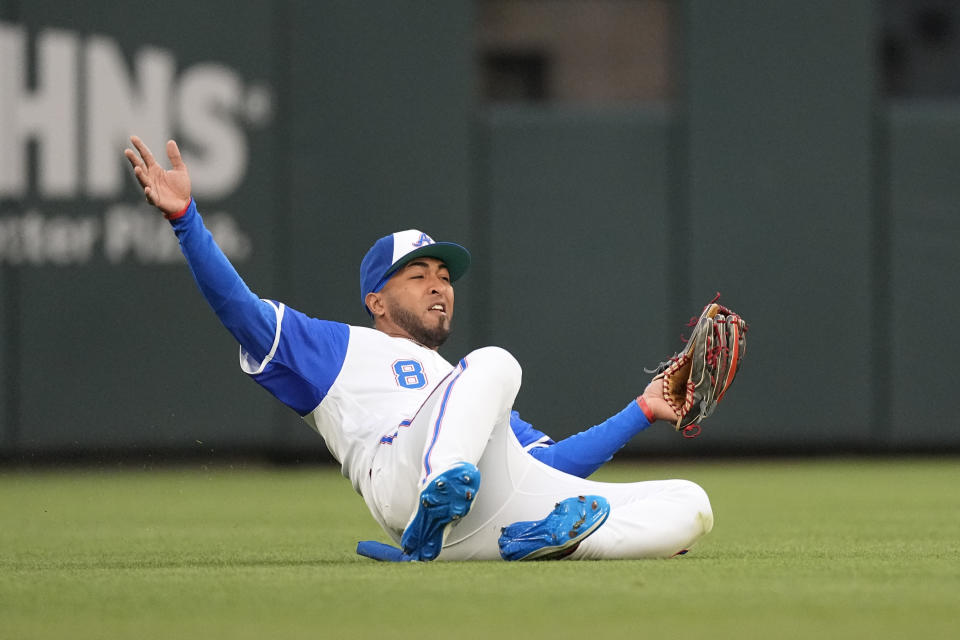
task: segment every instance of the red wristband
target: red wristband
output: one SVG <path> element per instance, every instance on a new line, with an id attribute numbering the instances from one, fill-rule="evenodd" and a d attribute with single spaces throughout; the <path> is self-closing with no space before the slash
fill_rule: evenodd
<path id="1" fill-rule="evenodd" d="M 175 220 L 180 218 L 184 216 L 188 210 L 193 201 L 192 197 L 188 202 L 186 206 L 180 211 L 176 213 L 172 214 L 164 214 L 164 217 L 169 220 Z"/>
<path id="2" fill-rule="evenodd" d="M 649 422 L 652 423 L 656 421 L 656 419 L 652 411 L 648 405 L 644 397 L 642 395 L 637 398 L 636 402 L 645 415 Z"/>

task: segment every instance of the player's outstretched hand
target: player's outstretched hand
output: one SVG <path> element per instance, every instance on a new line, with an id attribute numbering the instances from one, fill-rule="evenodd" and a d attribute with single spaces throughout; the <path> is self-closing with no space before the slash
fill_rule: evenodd
<path id="1" fill-rule="evenodd" d="M 664 420 L 673 424 L 677 422 L 678 417 L 676 413 L 669 405 L 664 398 L 662 385 L 659 380 L 655 380 L 647 385 L 642 395 L 656 420 Z"/>
<path id="2" fill-rule="evenodd" d="M 149 203 L 155 206 L 168 216 L 181 212 L 189 205 L 191 196 L 191 186 L 189 174 L 183 161 L 178 147 L 175 141 L 169 140 L 165 146 L 172 169 L 166 170 L 157 162 L 149 149 L 138 136 L 131 136 L 131 141 L 136 150 L 125 149 L 124 154 L 132 166 L 137 180 L 143 188 L 145 197 Z"/>

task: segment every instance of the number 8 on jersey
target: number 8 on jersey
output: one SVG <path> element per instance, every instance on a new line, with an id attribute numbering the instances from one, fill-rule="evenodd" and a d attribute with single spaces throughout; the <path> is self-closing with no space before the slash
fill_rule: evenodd
<path id="1" fill-rule="evenodd" d="M 398 385 L 407 389 L 420 389 L 427 385 L 427 381 L 421 363 L 415 360 L 398 360 L 393 365 L 393 369 Z"/>

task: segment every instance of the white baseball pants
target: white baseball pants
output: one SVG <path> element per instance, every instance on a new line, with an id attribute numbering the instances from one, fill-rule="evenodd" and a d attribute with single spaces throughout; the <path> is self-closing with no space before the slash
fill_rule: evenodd
<path id="1" fill-rule="evenodd" d="M 416 510 L 420 491 L 435 475 L 460 462 L 476 463 L 481 473 L 480 489 L 470 514 L 449 527 L 439 560 L 500 559 L 498 541 L 501 528 L 514 522 L 543 519 L 558 501 L 574 496 L 590 494 L 605 496 L 612 508 L 607 522 L 580 544 L 570 559 L 618 559 L 672 556 L 689 547 L 713 527 L 713 514 L 705 491 L 687 480 L 666 480 L 629 483 L 603 483 L 572 476 L 541 463 L 522 449 L 509 424 L 510 413 L 521 383 L 521 367 L 508 352 L 495 346 L 470 352 L 430 396 L 408 427 L 401 428 L 391 444 L 381 446 L 374 458 L 370 496 L 364 496 L 375 518 L 397 543 Z"/>

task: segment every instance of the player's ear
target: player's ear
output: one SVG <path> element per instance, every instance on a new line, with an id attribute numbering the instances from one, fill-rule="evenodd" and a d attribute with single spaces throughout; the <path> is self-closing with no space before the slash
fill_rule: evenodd
<path id="1" fill-rule="evenodd" d="M 369 292 L 365 299 L 365 303 L 375 318 L 382 316 L 385 312 L 385 306 L 381 295 L 376 292 Z"/>

